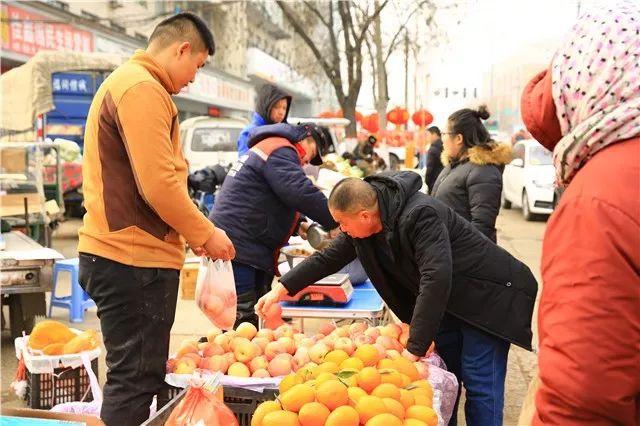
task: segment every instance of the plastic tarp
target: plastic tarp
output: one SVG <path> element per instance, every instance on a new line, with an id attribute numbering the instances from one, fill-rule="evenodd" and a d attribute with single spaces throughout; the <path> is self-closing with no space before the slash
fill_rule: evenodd
<path id="1" fill-rule="evenodd" d="M 113 70 L 127 59 L 121 55 L 98 53 L 54 52 L 46 52 L 39 52 L 24 64 L 8 71 L 0 76 L 1 109 L 0 120 L 0 130 L 3 135 L 15 133 L 26 132 L 33 134 L 34 124 L 37 116 L 48 112 L 54 108 L 52 88 L 52 74 L 57 72 L 74 71 L 108 71 Z"/>

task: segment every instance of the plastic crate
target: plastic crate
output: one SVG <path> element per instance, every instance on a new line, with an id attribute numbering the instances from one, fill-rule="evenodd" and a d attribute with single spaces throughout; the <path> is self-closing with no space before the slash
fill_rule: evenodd
<path id="1" fill-rule="evenodd" d="M 25 398 L 28 406 L 33 409 L 49 409 L 58 404 L 66 402 L 81 401 L 93 401 L 93 396 L 90 389 L 90 381 L 84 365 L 76 368 L 64 367 L 55 368 L 53 374 L 45 373 L 32 373 L 26 370 L 27 386 Z M 97 377 L 98 374 L 98 359 L 94 359 L 91 363 L 92 368 Z"/>
<path id="2" fill-rule="evenodd" d="M 240 426 L 250 426 L 252 416 L 256 408 L 261 402 L 276 399 L 277 389 L 265 389 L 263 393 L 235 387 L 224 386 L 224 402 L 235 415 Z M 155 416 L 143 424 L 143 426 L 158 426 L 163 425 L 170 415 L 172 410 L 185 395 L 184 389 L 171 386 L 167 386 L 166 390 L 171 401 L 155 414 Z"/>

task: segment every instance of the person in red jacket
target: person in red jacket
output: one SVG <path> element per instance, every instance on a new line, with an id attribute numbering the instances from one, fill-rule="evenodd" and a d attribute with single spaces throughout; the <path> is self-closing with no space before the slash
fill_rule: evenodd
<path id="1" fill-rule="evenodd" d="M 533 137 L 553 152 L 558 184 L 566 189 L 547 226 L 543 244 L 542 265 L 543 288 L 538 313 L 540 386 L 536 395 L 536 412 L 533 418 L 533 425 L 577 425 L 640 424 L 640 41 L 640 4 L 636 2 L 620 2 L 616 5 L 583 15 L 554 57 L 549 69 L 540 73 L 526 86 L 521 102 L 523 121 Z"/>

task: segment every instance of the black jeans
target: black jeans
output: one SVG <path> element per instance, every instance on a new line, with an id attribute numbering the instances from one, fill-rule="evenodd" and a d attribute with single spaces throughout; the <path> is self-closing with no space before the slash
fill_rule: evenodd
<path id="1" fill-rule="evenodd" d="M 274 275 L 251 266 L 233 261 L 232 264 L 237 294 L 237 307 L 236 320 L 234 330 L 241 322 L 248 322 L 253 323 L 257 328 L 258 324 L 258 318 L 255 312 L 255 305 L 258 299 L 271 289 L 271 285 Z"/>
<path id="2" fill-rule="evenodd" d="M 170 332 L 175 316 L 179 278 L 179 271 L 173 269 L 132 267 L 97 256 L 80 253 L 79 276 L 80 285 L 96 303 L 106 350 L 107 380 L 103 390 L 104 396 L 100 417 L 107 426 L 118 426 L 139 425 L 149 418 L 149 408 L 154 395 L 158 395 L 158 409 L 167 402 L 163 397 L 164 379 L 169 348 Z"/>

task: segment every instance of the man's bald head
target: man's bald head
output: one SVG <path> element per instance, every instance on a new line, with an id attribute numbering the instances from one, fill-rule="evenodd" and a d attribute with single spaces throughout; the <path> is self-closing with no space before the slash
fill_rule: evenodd
<path id="1" fill-rule="evenodd" d="M 348 214 L 352 214 L 362 210 L 374 211 L 378 210 L 377 192 L 369 183 L 357 178 L 346 178 L 339 182 L 332 191 L 329 198 L 329 209 L 336 210 Z"/>

